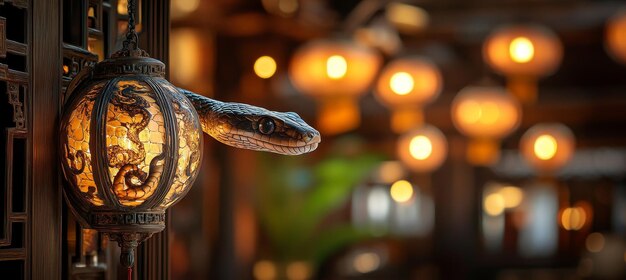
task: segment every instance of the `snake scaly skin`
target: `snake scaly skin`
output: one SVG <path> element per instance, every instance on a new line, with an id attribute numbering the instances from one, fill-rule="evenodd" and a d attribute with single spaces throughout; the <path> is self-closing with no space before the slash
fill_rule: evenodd
<path id="1" fill-rule="evenodd" d="M 276 153 L 286 155 L 297 155 L 307 153 L 316 149 L 321 140 L 320 133 L 305 122 L 294 112 L 277 112 L 246 104 L 223 102 L 208 98 L 183 89 L 179 89 L 191 102 L 198 113 L 203 131 L 222 143 L 239 148 Z"/>

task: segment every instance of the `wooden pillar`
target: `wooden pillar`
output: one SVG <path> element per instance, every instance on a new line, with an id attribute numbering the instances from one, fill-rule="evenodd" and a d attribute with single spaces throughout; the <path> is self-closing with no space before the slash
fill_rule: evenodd
<path id="1" fill-rule="evenodd" d="M 31 196 L 31 251 L 30 274 L 31 279 L 60 279 L 61 273 L 61 186 L 59 182 L 58 156 L 57 152 L 58 106 L 50 106 L 58 103 L 61 87 L 61 23 L 60 19 L 61 9 L 61 1 L 57 0 L 31 1 L 32 12 L 28 22 L 32 29 L 28 40 L 31 45 L 29 66 L 31 91 L 31 100 L 27 100 L 30 119 L 29 156 L 31 163 L 29 172 L 30 184 L 32 191 Z"/>

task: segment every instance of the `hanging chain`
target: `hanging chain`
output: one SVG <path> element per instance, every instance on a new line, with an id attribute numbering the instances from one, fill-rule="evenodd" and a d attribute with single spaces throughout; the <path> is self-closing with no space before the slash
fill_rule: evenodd
<path id="1" fill-rule="evenodd" d="M 135 29 L 136 11 L 137 9 L 136 0 L 128 0 L 128 7 L 127 5 L 128 12 L 128 26 L 125 39 L 122 44 L 122 49 L 121 49 L 113 54 L 112 57 L 148 57 L 149 55 L 143 50 L 139 48 L 138 39 L 138 35 Z"/>
<path id="2" fill-rule="evenodd" d="M 135 30 L 135 15 L 136 5 L 135 0 L 128 0 L 128 28 L 126 36 L 126 40 L 123 43 L 123 45 L 124 49 L 128 49 L 130 44 L 133 49 L 137 49 L 138 47 L 138 36 Z"/>

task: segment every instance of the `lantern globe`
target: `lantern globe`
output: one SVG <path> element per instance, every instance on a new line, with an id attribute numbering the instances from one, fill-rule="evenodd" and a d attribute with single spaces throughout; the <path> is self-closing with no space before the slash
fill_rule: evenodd
<path id="1" fill-rule="evenodd" d="M 66 197 L 73 211 L 83 226 L 105 232 L 123 232 L 149 235 L 164 228 L 165 210 L 183 197 L 191 186 L 198 172 L 202 154 L 202 132 L 198 116 L 190 101 L 164 78 L 165 65 L 161 62 L 147 57 L 115 57 L 98 63 L 93 69 L 88 69 L 75 79 L 76 83 L 67 89 L 71 96 L 64 109 L 60 129 L 61 162 L 63 171 L 68 182 L 64 187 Z"/>
<path id="2" fill-rule="evenodd" d="M 498 72 L 508 76 L 512 75 L 517 76 L 540 77 L 546 76 L 555 72 L 559 66 L 561 62 L 563 54 L 563 47 L 561 42 L 556 34 L 550 30 L 542 26 L 536 25 L 512 25 L 499 28 L 490 34 L 483 45 L 483 57 L 486 63 L 492 68 Z"/>
<path id="3" fill-rule="evenodd" d="M 401 136 L 398 141 L 397 148 L 397 156 L 406 166 L 415 171 L 424 172 L 430 172 L 439 168 L 446 158 L 448 149 L 447 145 L 447 141 L 444 135 L 439 129 L 432 125 L 424 124 L 423 126 L 409 131 Z"/>
<path id="4" fill-rule="evenodd" d="M 462 133 L 469 137 L 476 138 L 499 139 L 506 136 L 516 129 L 519 125 L 521 117 L 521 108 L 519 104 L 504 88 L 498 87 L 470 86 L 461 90 L 452 102 L 452 120 L 456 128 Z"/>
<path id="5" fill-rule="evenodd" d="M 420 107 L 435 100 L 439 95 L 442 89 L 442 77 L 440 72 L 436 65 L 428 59 L 420 57 L 399 58 L 387 64 L 382 71 L 378 79 L 375 94 L 376 98 L 383 104 L 390 108 L 409 107 Z"/>
<path id="6" fill-rule="evenodd" d="M 520 141 L 520 151 L 525 160 L 534 168 L 539 172 L 544 173 L 549 173 L 554 172 L 566 165 L 573 156 L 575 149 L 575 138 L 573 132 L 565 125 L 558 123 L 541 123 L 533 126 L 525 132 Z"/>
<path id="7" fill-rule="evenodd" d="M 293 56 L 289 68 L 289 75 L 292 82 L 297 89 L 305 94 L 317 97 L 350 96 L 358 96 L 366 93 L 376 75 L 381 63 L 380 55 L 371 49 L 347 40 L 332 40 L 322 39 L 309 42 L 298 49 Z"/>
<path id="8" fill-rule="evenodd" d="M 617 13 L 609 19 L 606 25 L 605 38 L 605 46 L 608 53 L 617 61 L 622 63 L 626 63 L 626 8 Z"/>

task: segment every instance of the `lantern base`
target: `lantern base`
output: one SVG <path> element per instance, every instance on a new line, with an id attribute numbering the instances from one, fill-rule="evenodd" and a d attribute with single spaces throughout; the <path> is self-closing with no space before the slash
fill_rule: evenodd
<path id="1" fill-rule="evenodd" d="M 101 211 L 95 210 L 90 213 L 90 222 L 89 227 L 102 232 L 146 232 L 153 233 L 162 231 L 165 227 L 165 214 L 164 210 L 135 212 L 113 211 Z"/>

